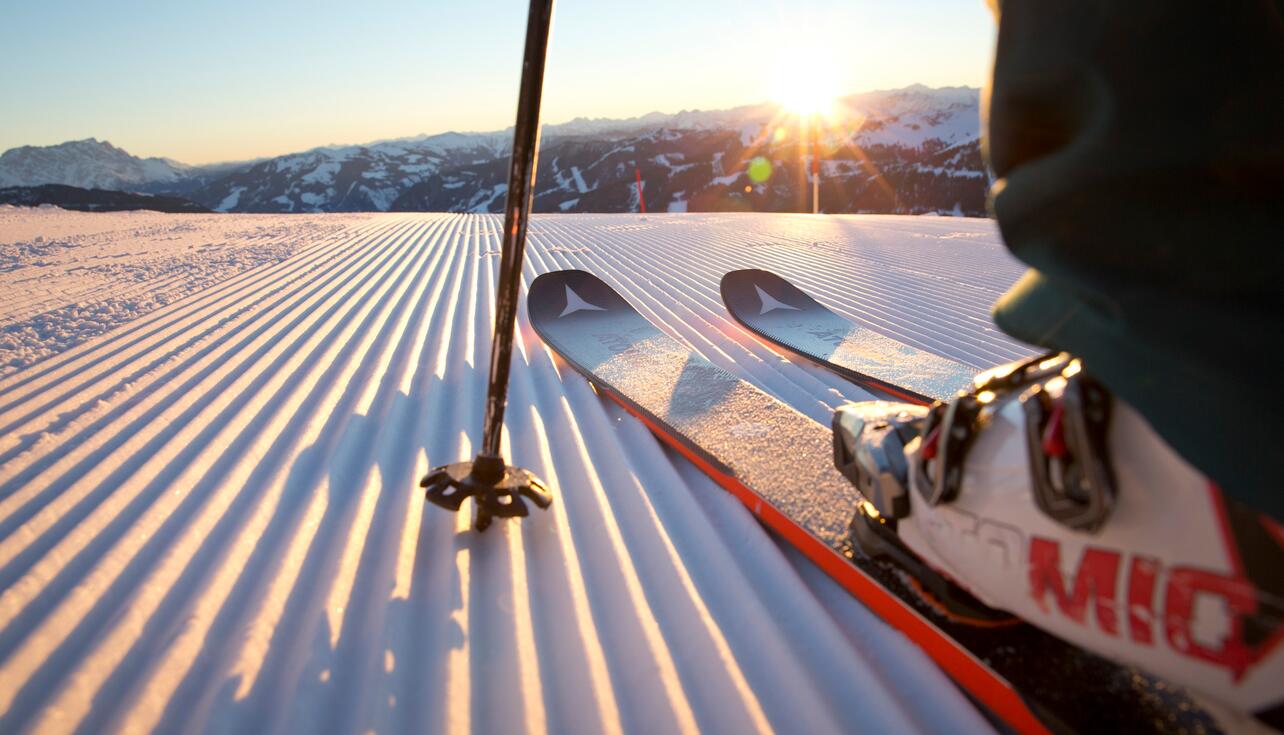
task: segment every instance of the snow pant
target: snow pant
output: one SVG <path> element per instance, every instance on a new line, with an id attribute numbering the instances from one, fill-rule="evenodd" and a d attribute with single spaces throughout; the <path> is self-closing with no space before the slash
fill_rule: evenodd
<path id="1" fill-rule="evenodd" d="M 996 178 L 990 202 L 1008 249 L 1031 268 L 995 306 L 993 315 L 1000 328 L 1021 340 L 1081 356 L 1085 370 L 1142 413 L 1165 441 L 1228 494 L 1276 518 L 1284 518 L 1284 245 L 1284 0 L 997 0 L 998 40 L 986 121 L 986 153 Z"/>

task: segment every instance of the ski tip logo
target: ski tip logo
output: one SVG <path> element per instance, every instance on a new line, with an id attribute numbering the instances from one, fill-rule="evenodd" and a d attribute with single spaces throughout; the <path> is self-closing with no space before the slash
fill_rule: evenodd
<path id="1" fill-rule="evenodd" d="M 574 313 L 581 311 L 606 311 L 605 308 L 591 304 L 575 293 L 569 285 L 565 285 L 566 299 L 566 305 L 562 312 L 559 314 L 558 318 L 562 318 Z"/>
<path id="2" fill-rule="evenodd" d="M 799 308 L 782 302 L 766 293 L 760 286 L 754 283 L 754 287 L 761 301 L 761 306 L 760 315 L 766 314 L 775 310 L 791 310 L 800 311 Z"/>

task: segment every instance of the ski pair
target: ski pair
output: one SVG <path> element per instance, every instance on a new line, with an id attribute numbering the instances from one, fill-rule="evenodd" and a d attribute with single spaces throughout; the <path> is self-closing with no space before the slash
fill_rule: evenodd
<path id="1" fill-rule="evenodd" d="M 762 522 L 810 558 L 866 606 L 915 641 L 970 697 L 1006 726 L 1020 732 L 1123 730 L 1142 732 L 1222 729 L 1217 718 L 1181 692 L 1134 669 L 1115 664 L 1011 617 L 991 611 L 958 589 L 922 588 L 940 575 L 916 572 L 914 559 L 866 553 L 881 521 L 871 505 L 833 465 L 831 431 L 745 381 L 718 368 L 653 325 L 607 284 L 587 272 L 571 270 L 542 274 L 529 286 L 528 307 L 531 323 L 541 338 L 577 371 L 750 509 Z M 857 328 L 779 278 L 762 271 L 736 271 L 722 280 L 722 294 L 733 316 L 756 334 L 864 384 L 921 401 L 947 396 L 970 383 L 971 370 Z"/>

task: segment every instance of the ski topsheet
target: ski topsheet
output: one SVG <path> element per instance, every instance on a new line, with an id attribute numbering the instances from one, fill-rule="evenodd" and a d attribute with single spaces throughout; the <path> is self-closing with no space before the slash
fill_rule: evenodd
<path id="1" fill-rule="evenodd" d="M 720 287 L 723 300 L 732 316 L 748 329 L 766 340 L 827 368 L 853 381 L 917 403 L 951 399 L 959 390 L 969 388 L 977 371 L 965 365 L 903 344 L 860 326 L 830 310 L 783 278 L 767 271 L 751 269 L 728 272 L 722 279 Z"/>
<path id="2" fill-rule="evenodd" d="M 1121 730 L 1138 732 L 1218 726 L 1186 697 L 1136 671 L 1117 666 L 1012 619 L 997 627 L 971 626 L 946 617 L 910 588 L 916 582 L 899 567 L 867 556 L 853 542 L 850 526 L 863 498 L 832 465 L 831 431 L 771 396 L 715 366 L 654 326 L 605 283 L 586 272 L 570 270 L 540 275 L 529 288 L 528 311 L 532 325 L 545 342 L 602 392 L 644 422 L 659 439 L 678 451 L 746 505 L 764 523 L 799 549 L 869 608 L 910 637 L 975 700 L 1010 727 L 1020 732 Z"/>

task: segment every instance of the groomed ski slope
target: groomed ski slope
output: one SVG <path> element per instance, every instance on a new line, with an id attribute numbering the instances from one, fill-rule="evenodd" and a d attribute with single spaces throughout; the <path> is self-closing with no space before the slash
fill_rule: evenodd
<path id="1" fill-rule="evenodd" d="M 550 355 L 521 313 L 507 420 L 508 456 L 556 486 L 555 504 L 520 524 L 502 521 L 482 536 L 468 530 L 469 518 L 424 505 L 415 483 L 429 466 L 469 458 L 480 436 L 501 220 L 493 215 L 161 216 L 160 227 L 201 229 L 331 227 L 329 236 L 288 237 L 293 252 L 111 325 L 114 329 L 0 378 L 0 730 L 223 732 L 690 732 L 985 731 L 986 722 L 918 650 L 768 534 L 729 496 Z M 530 229 L 526 282 L 547 269 L 582 268 L 601 276 L 665 331 L 821 422 L 842 401 L 865 393 L 817 368 L 785 359 L 730 321 L 718 297 L 718 279 L 728 269 L 774 269 L 834 309 L 894 338 L 981 368 L 1029 353 L 997 332 L 987 316 L 989 303 L 1020 274 L 989 221 L 925 217 L 681 214 L 536 216 Z M 0 243 L 30 242 L 32 228 L 111 229 L 119 216 L 46 212 L 0 229 Z M 8 291 L 3 308 L 30 319 L 32 306 Z M 76 275 L 49 273 L 36 298 Z M 131 252 L 109 237 L 82 245 Z"/>

